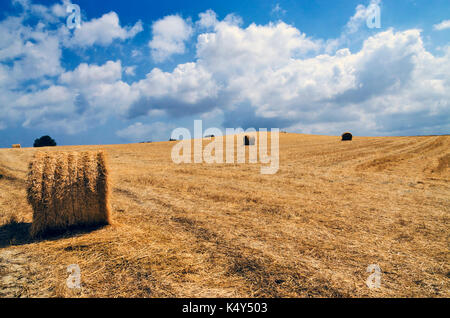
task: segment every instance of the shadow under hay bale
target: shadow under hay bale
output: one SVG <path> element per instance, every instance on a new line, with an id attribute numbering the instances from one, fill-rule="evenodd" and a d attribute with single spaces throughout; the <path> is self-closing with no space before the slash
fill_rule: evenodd
<path id="1" fill-rule="evenodd" d="M 9 222 L 1 226 L 0 227 L 0 248 L 3 248 L 17 245 L 21 245 L 26 244 L 30 242 L 30 233 L 29 235 L 31 224 L 29 223 L 20 222 L 16 221 L 12 221 L 14 222 Z"/>
<path id="2" fill-rule="evenodd" d="M 69 153 L 65 152 L 36 153 L 29 166 L 27 186 L 28 200 L 33 209 L 33 221 L 30 231 L 31 236 L 35 237 L 55 233 L 60 233 L 71 228 L 90 227 L 98 225 L 105 225 L 110 223 L 110 213 L 108 173 L 105 155 L 102 151 L 96 152 Z"/>
<path id="3" fill-rule="evenodd" d="M 43 234 L 42 234 L 37 237 L 32 237 L 30 233 L 31 223 L 21 222 L 10 223 L 0 226 L 0 248 L 6 248 L 14 246 L 18 246 L 47 241 L 53 241 L 65 238 L 75 237 L 79 235 L 90 233 L 97 230 L 101 230 L 107 224 L 99 224 L 88 226 L 73 226 L 63 230 L 49 230 Z"/>
<path id="4" fill-rule="evenodd" d="M 352 141 L 353 137 L 353 135 L 351 133 L 347 132 L 343 134 L 342 137 L 342 141 Z"/>

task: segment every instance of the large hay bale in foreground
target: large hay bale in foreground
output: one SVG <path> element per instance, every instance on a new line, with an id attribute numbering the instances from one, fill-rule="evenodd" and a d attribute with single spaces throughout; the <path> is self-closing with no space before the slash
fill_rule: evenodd
<path id="1" fill-rule="evenodd" d="M 66 152 L 37 152 L 30 163 L 27 183 L 28 201 L 33 209 L 33 221 L 30 232 L 33 237 L 56 231 L 62 231 L 74 226 L 89 226 L 109 224 L 110 213 L 108 172 L 105 154 L 101 151 L 97 152 L 70 153 Z"/>

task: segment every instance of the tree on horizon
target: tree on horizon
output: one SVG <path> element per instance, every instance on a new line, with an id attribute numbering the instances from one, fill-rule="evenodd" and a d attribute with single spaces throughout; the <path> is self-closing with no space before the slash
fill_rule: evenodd
<path id="1" fill-rule="evenodd" d="M 48 136 L 42 136 L 42 137 L 35 140 L 34 143 L 33 147 L 52 147 L 57 145 L 57 144 L 54 139 L 47 135 Z"/>

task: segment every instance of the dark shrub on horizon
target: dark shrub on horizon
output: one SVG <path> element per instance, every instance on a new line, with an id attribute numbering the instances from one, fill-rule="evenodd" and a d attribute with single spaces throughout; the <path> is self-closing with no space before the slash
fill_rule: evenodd
<path id="1" fill-rule="evenodd" d="M 53 139 L 49 136 L 42 136 L 42 137 L 35 140 L 34 143 L 33 147 L 52 147 L 57 145 L 57 144 L 54 139 Z"/>

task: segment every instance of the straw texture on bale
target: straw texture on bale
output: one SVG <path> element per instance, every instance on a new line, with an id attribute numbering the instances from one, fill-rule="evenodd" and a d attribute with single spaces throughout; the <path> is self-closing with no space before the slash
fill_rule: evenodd
<path id="1" fill-rule="evenodd" d="M 17 148 L 15 149 L 21 148 L 21 145 L 19 144 L 14 144 L 13 143 L 12 148 Z"/>
<path id="2" fill-rule="evenodd" d="M 45 234 L 51 231 L 61 231 L 76 226 L 89 226 L 109 224 L 110 220 L 110 212 L 108 171 L 105 154 L 101 151 L 98 152 L 84 152 L 80 153 L 62 152 L 37 152 L 30 163 L 29 168 L 27 186 L 28 201 L 33 209 L 33 221 L 30 232 L 33 237 Z"/>

